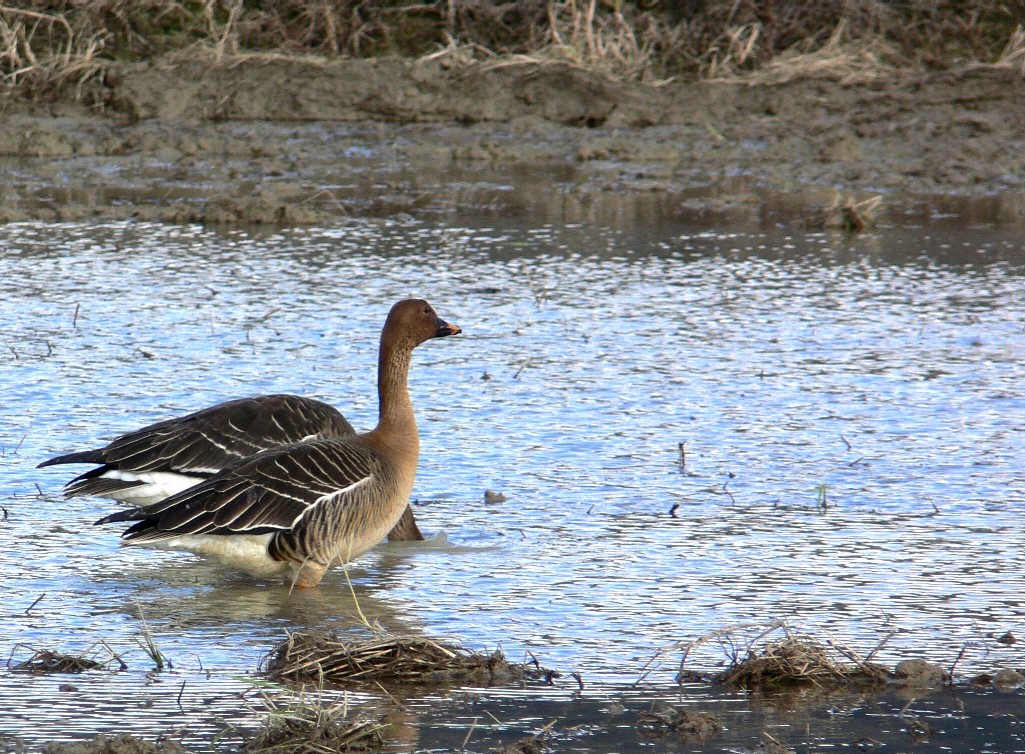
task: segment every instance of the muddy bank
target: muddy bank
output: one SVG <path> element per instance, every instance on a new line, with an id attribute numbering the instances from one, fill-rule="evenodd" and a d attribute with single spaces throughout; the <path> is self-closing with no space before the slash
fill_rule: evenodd
<path id="1" fill-rule="evenodd" d="M 0 158 L 6 177 L 0 201 L 0 220 L 138 219 L 225 224 L 301 224 L 330 222 L 351 216 L 528 213 L 542 222 L 570 219 L 646 222 L 656 219 L 753 224 L 794 221 L 794 207 L 828 203 L 840 192 L 860 198 L 882 193 L 884 216 L 917 207 L 925 217 L 949 212 L 955 197 L 975 199 L 972 221 L 1025 223 L 1025 110 L 1025 78 L 1000 68 L 885 76 L 855 84 L 826 79 L 753 86 L 742 83 L 679 83 L 656 87 L 611 82 L 567 66 L 512 65 L 496 68 L 446 66 L 445 61 L 347 60 L 321 64 L 251 59 L 232 65 L 158 62 L 113 67 L 83 95 L 90 107 L 67 99 L 44 103 L 7 102 L 1 121 Z"/>

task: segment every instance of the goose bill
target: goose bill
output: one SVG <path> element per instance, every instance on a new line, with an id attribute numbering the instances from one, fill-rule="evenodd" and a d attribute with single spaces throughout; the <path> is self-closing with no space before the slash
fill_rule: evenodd
<path id="1" fill-rule="evenodd" d="M 461 328 L 456 325 L 448 323 L 439 319 L 437 331 L 433 337 L 443 337 L 458 334 L 462 332 Z"/>

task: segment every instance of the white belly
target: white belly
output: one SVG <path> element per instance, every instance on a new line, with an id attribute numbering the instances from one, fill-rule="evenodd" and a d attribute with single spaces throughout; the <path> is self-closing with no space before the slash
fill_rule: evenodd
<path id="1" fill-rule="evenodd" d="M 267 546 L 273 534 L 251 535 L 183 535 L 155 542 L 129 543 L 134 546 L 139 545 L 155 549 L 170 550 L 185 550 L 217 561 L 255 576 L 267 576 L 287 572 L 290 564 L 274 560 L 268 555 Z"/>

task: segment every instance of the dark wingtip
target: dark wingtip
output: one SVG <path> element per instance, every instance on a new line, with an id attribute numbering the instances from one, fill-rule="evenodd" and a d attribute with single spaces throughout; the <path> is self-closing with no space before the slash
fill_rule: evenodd
<path id="1" fill-rule="evenodd" d="M 128 509 L 110 514 L 94 522 L 93 526 L 103 525 L 111 523 L 123 522 L 136 520 L 139 512 L 138 509 Z"/>
<path id="2" fill-rule="evenodd" d="M 89 450 L 60 455 L 46 460 L 38 464 L 36 468 L 41 468 L 54 465 L 65 464 L 88 463 L 102 464 L 104 461 L 102 455 L 102 450 Z"/>

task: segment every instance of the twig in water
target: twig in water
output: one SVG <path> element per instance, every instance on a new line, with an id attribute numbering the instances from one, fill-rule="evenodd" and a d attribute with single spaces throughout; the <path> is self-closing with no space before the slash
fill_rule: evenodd
<path id="1" fill-rule="evenodd" d="M 873 657 L 881 650 L 896 633 L 895 631 L 891 631 L 871 650 L 865 658 L 865 662 L 871 662 Z"/>
<path id="2" fill-rule="evenodd" d="M 723 483 L 722 488 L 723 492 L 729 496 L 731 500 L 731 504 L 735 504 L 735 498 L 733 494 L 727 489 L 729 483 L 729 479 Z"/>
<path id="3" fill-rule="evenodd" d="M 139 617 L 142 624 L 143 634 L 140 645 L 153 660 L 157 671 L 162 671 L 166 665 L 171 668 L 171 663 L 160 651 L 153 640 L 140 603 L 136 600 L 136 605 L 139 613 Z"/>
<path id="4" fill-rule="evenodd" d="M 182 684 L 178 693 L 176 701 L 177 705 L 182 713 L 186 712 L 185 711 L 181 702 L 187 680 L 183 680 Z"/>
<path id="5" fill-rule="evenodd" d="M 465 751 L 468 742 L 475 729 L 478 718 L 474 718 L 469 729 L 466 734 L 460 748 L 461 751 Z"/>
<path id="6" fill-rule="evenodd" d="M 28 615 L 33 608 L 47 595 L 44 591 L 24 612 L 25 615 Z"/>
<path id="7" fill-rule="evenodd" d="M 80 309 L 80 303 L 76 303 L 76 305 L 73 317 L 73 327 L 77 329 L 77 321 Z"/>
<path id="8" fill-rule="evenodd" d="M 530 365 L 530 359 L 527 359 L 520 367 L 515 373 L 513 379 L 518 379 L 520 375 L 524 370 L 526 368 Z"/>
<path id="9" fill-rule="evenodd" d="M 951 665 L 948 674 L 947 684 L 952 687 L 954 683 L 954 672 L 957 665 L 963 657 L 968 647 L 967 641 L 963 646 Z"/>
<path id="10" fill-rule="evenodd" d="M 680 441 L 678 444 L 679 453 L 680 457 L 680 467 L 681 471 L 685 470 L 686 462 L 686 445 L 685 441 Z"/>
<path id="11" fill-rule="evenodd" d="M 844 442 L 847 447 L 848 451 L 852 450 L 853 447 L 851 443 L 842 435 L 840 435 L 840 439 Z"/>

